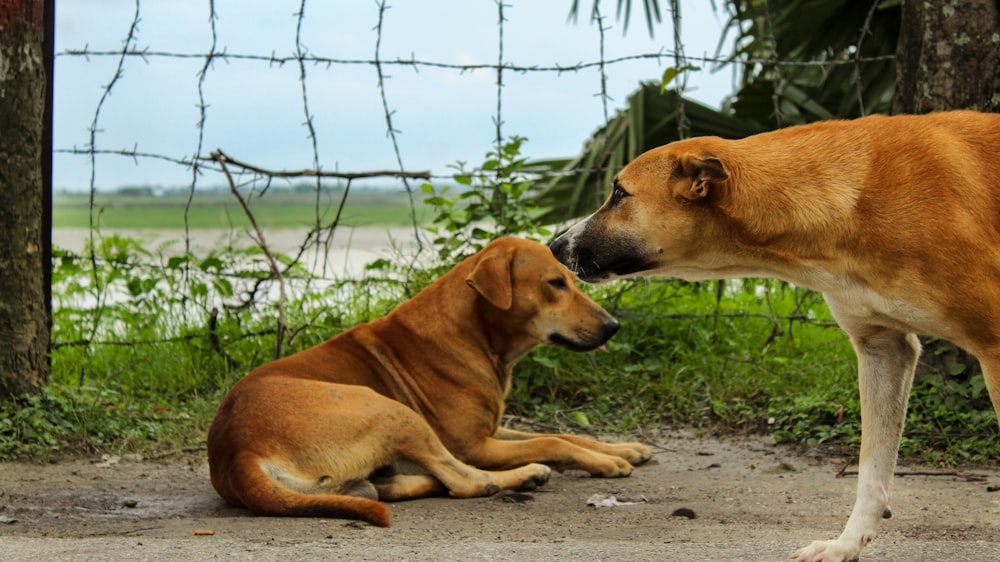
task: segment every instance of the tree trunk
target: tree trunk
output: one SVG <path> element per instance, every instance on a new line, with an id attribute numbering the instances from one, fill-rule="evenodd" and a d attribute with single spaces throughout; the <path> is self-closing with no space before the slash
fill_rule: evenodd
<path id="1" fill-rule="evenodd" d="M 952 109 L 973 109 L 989 112 L 1000 112 L 1000 7 L 997 0 L 903 0 L 900 37 L 897 48 L 897 75 L 893 106 L 893 113 L 922 113 Z"/>
<path id="2" fill-rule="evenodd" d="M 903 0 L 900 37 L 897 47 L 897 73 L 892 112 L 917 114 L 954 109 L 974 109 L 987 112 L 1000 112 L 1000 7 L 996 0 Z M 941 375 L 960 374 L 965 377 L 981 372 L 978 362 L 971 354 L 942 340 L 923 338 L 925 350 L 921 357 L 918 375 L 931 373 Z"/>
<path id="3" fill-rule="evenodd" d="M 51 33 L 44 32 L 51 19 L 51 0 L 0 0 L 0 401 L 27 392 L 36 392 L 49 380 L 50 308 L 49 289 L 51 277 L 50 232 L 46 229 L 51 216 L 51 185 L 51 129 L 46 123 L 50 103 Z"/>

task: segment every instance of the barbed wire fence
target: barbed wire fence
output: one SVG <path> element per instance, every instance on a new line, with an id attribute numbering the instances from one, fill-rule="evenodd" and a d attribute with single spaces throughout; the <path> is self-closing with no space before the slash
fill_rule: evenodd
<path id="1" fill-rule="evenodd" d="M 385 0 L 374 2 L 375 38 L 372 58 L 347 58 L 310 52 L 303 43 L 303 27 L 311 6 L 302 0 L 295 15 L 294 51 L 288 54 L 232 52 L 220 44 L 216 25 L 219 17 L 214 0 L 207 0 L 211 44 L 206 52 L 173 52 L 140 47 L 139 25 L 143 14 L 143 0 L 135 0 L 133 14 L 119 49 L 101 50 L 86 46 L 63 49 L 55 54 L 59 58 L 116 61 L 115 69 L 105 85 L 89 127 L 87 144 L 82 147 L 56 147 L 56 153 L 89 160 L 90 236 L 86 253 L 91 272 L 85 331 L 58 339 L 54 346 L 150 345 L 179 338 L 201 338 L 217 347 L 218 335 L 211 328 L 219 307 L 210 307 L 205 331 L 138 342 L 124 340 L 122 332 L 102 322 L 102 311 L 122 296 L 106 286 L 112 281 L 106 272 L 116 268 L 177 272 L 181 281 L 168 283 L 182 311 L 206 282 L 214 287 L 237 281 L 248 285 L 240 302 L 227 305 L 236 308 L 263 303 L 276 311 L 274 356 L 279 356 L 305 327 L 292 325 L 285 314 L 291 291 L 308 292 L 315 282 L 339 285 L 354 282 L 328 275 L 325 259 L 352 193 L 352 182 L 372 177 L 396 181 L 409 198 L 414 262 L 426 249 L 418 218 L 418 191 L 413 182 L 447 179 L 446 175 L 409 167 L 397 135 L 391 88 L 385 71 L 394 68 L 448 70 L 461 77 L 483 70 L 495 75 L 494 142 L 499 153 L 508 134 L 504 120 L 510 107 L 505 104 L 505 88 L 509 75 L 543 75 L 557 81 L 566 74 L 594 71 L 594 89 L 601 101 L 601 114 L 593 118 L 607 124 L 614 110 L 607 87 L 608 69 L 630 61 L 652 61 L 682 69 L 694 64 L 717 67 L 757 64 L 779 68 L 784 66 L 858 64 L 883 58 L 811 61 L 781 60 L 775 47 L 773 59 L 735 60 L 723 56 L 687 56 L 679 33 L 682 23 L 677 0 L 669 2 L 673 27 L 672 45 L 658 51 L 606 57 L 604 45 L 609 28 L 597 3 L 590 15 L 599 49 L 598 59 L 569 64 L 516 64 L 507 58 L 504 47 L 517 39 L 505 34 L 509 1 L 496 0 L 496 62 L 467 64 L 411 58 L 385 58 L 382 49 L 388 5 Z M 211 100 L 205 83 L 217 64 L 236 62 L 258 64 L 263 71 L 293 65 L 298 71 L 303 122 L 311 152 L 311 167 L 304 169 L 278 169 L 232 157 L 223 148 L 206 148 L 206 131 L 212 119 Z M 170 164 L 190 173 L 184 214 L 184 250 L 181 258 L 142 261 L 139 256 L 102 252 L 99 247 L 103 234 L 97 216 L 98 156 L 131 160 L 137 167 L 153 161 Z M 131 147 L 105 147 L 100 141 L 107 104 L 125 79 L 123 70 L 133 63 L 156 65 L 173 60 L 202 61 L 196 77 L 198 121 L 194 129 L 191 154 L 164 154 Z M 310 73 L 351 66 L 371 67 L 377 78 L 376 93 L 379 98 L 395 169 L 331 171 L 324 168 L 320 148 L 325 132 L 316 125 L 307 77 Z M 194 252 L 189 217 L 196 193 L 204 186 L 207 174 L 223 178 L 255 228 L 245 233 L 259 251 L 252 260 L 256 271 L 228 269 L 220 265 L 203 266 L 190 257 Z M 267 233 L 255 224 L 253 210 L 243 193 L 250 190 L 260 196 L 278 179 L 310 180 L 315 192 L 315 212 L 312 226 L 292 257 L 279 256 L 268 246 Z M 330 188 L 323 180 L 342 181 L 333 219 L 324 219 L 321 199 Z M 684 137 L 689 131 L 681 97 L 677 131 Z M 304 256 L 310 251 L 322 266 L 302 268 Z M 680 79 L 673 85 L 683 93 L 686 80 Z M 497 171 L 477 169 L 473 173 L 486 176 Z M 780 109 L 776 104 L 774 118 L 780 125 Z M 791 316 L 788 321 L 809 321 L 806 317 Z M 260 336 L 264 331 L 248 332 L 245 337 Z M 307 325 L 315 315 L 302 321 Z"/>

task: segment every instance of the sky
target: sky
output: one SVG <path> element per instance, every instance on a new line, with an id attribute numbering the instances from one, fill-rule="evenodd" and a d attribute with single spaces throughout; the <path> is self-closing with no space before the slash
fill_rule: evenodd
<path id="1" fill-rule="evenodd" d="M 89 0 L 57 4 L 54 106 L 54 146 L 57 151 L 87 148 L 96 116 L 95 147 L 99 150 L 133 150 L 180 159 L 192 157 L 199 148 L 199 74 L 213 42 L 209 0 L 140 0 L 134 48 L 199 57 L 125 57 L 121 75 L 102 104 L 105 88 L 114 77 L 119 56 L 73 56 L 67 50 L 120 51 L 136 13 L 136 0 Z M 403 168 L 448 175 L 457 161 L 478 165 L 496 141 L 497 96 L 496 71 L 384 65 L 385 102 L 390 109 Z M 270 169 L 312 169 L 314 153 L 307 129 L 298 64 L 229 59 L 212 62 L 201 84 L 206 106 L 201 155 L 219 148 L 231 157 Z M 350 172 L 401 168 L 388 131 L 376 69 L 370 64 L 307 64 L 305 85 L 322 170 Z M 587 137 L 604 122 L 600 70 L 593 68 L 570 72 L 503 72 L 501 135 L 527 137 L 522 154 L 535 159 L 577 155 Z M 457 65 L 497 63 L 499 45 L 498 6 L 495 0 L 395 0 L 384 12 L 379 57 L 382 61 L 414 60 Z M 576 24 L 568 20 L 572 0 L 504 0 L 503 61 L 523 67 L 566 67 L 600 60 L 600 30 L 588 17 L 592 2 L 581 1 L 582 12 Z M 284 57 L 295 55 L 299 0 L 214 0 L 217 53 Z M 616 2 L 604 0 L 605 58 L 662 52 L 666 56 L 607 66 L 608 113 L 621 109 L 641 81 L 658 80 L 673 63 L 673 29 L 668 20 L 658 25 L 651 39 L 638 1 L 627 34 L 614 14 Z M 307 0 L 300 41 L 307 54 L 333 59 L 371 61 L 376 52 L 379 5 L 376 0 Z M 92 169 L 89 155 L 54 154 L 54 185 L 57 190 L 88 190 L 92 179 L 97 190 L 112 190 L 122 186 L 190 186 L 191 170 L 163 160 L 98 154 Z M 715 56 L 726 15 L 704 0 L 681 0 L 682 39 L 687 57 Z M 697 63 L 702 69 L 688 75 L 686 95 L 716 108 L 733 89 L 733 70 Z M 198 185 L 223 185 L 222 176 L 209 174 L 198 179 Z"/>

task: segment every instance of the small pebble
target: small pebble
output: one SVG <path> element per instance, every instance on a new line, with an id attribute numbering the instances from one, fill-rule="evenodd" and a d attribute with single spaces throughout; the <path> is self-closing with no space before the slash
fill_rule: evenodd
<path id="1" fill-rule="evenodd" d="M 674 510 L 671 515 L 677 517 L 684 517 L 690 519 L 695 519 L 697 516 L 694 510 L 687 508 L 679 508 Z"/>

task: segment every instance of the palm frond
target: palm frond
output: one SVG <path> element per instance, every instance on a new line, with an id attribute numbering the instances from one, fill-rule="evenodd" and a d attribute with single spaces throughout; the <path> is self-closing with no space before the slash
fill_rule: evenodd
<path id="1" fill-rule="evenodd" d="M 900 6 L 898 2 L 884 1 L 880 3 L 845 0 L 735 0 L 728 3 L 732 14 L 726 32 L 735 32 L 734 47 L 729 60 L 736 63 L 744 62 L 741 88 L 726 102 L 734 116 L 770 127 L 833 118 L 848 118 L 873 113 L 886 113 L 890 111 L 895 72 L 893 59 L 900 28 Z"/>

